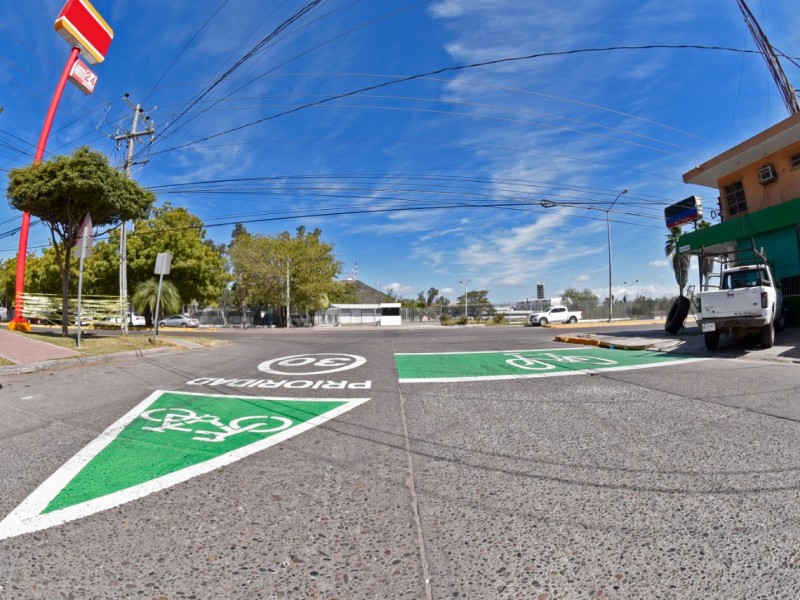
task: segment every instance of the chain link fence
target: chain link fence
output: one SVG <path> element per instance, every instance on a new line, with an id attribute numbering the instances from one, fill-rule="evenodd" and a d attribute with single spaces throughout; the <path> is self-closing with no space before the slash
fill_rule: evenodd
<path id="1" fill-rule="evenodd" d="M 285 318 L 270 307 L 260 308 L 207 307 L 191 309 L 187 314 L 199 320 L 202 327 L 285 327 Z M 331 308 L 324 311 L 292 313 L 292 327 L 377 326 L 381 322 L 380 308 L 376 307 L 345 307 Z M 513 324 L 528 324 L 530 315 L 552 306 L 546 301 L 540 302 L 535 307 L 534 303 L 498 304 L 484 304 L 468 305 L 466 309 L 470 322 L 485 322 L 502 319 Z M 662 298 L 654 299 L 641 296 L 629 301 L 615 300 L 613 307 L 613 320 L 624 320 L 665 319 L 675 298 Z M 437 325 L 445 321 L 464 321 L 465 307 L 461 304 L 406 308 L 400 308 L 401 321 L 402 325 Z M 565 304 L 570 311 L 581 311 L 584 321 L 606 321 L 609 317 L 608 303 L 569 302 Z"/>

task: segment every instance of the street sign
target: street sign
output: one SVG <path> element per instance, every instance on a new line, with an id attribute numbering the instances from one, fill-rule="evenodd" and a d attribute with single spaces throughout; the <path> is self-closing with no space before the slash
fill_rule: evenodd
<path id="1" fill-rule="evenodd" d="M 88 0 L 67 0 L 55 22 L 55 29 L 69 44 L 80 49 L 82 56 L 91 64 L 96 64 L 103 61 L 113 38 L 113 31 Z"/>
<path id="2" fill-rule="evenodd" d="M 84 94 L 89 95 L 93 93 L 97 82 L 97 75 L 93 73 L 85 63 L 79 59 L 77 59 L 70 72 L 69 78 L 71 82 L 75 84 Z"/>
<path id="3" fill-rule="evenodd" d="M 397 353 L 395 359 L 400 383 L 460 382 L 579 375 L 592 372 L 615 371 L 653 367 L 703 360 L 660 352 L 619 350 L 600 348 L 583 347 L 542 350 L 520 350 L 477 352 L 435 353 Z"/>
<path id="4" fill-rule="evenodd" d="M 697 221 L 703 218 L 702 202 L 700 198 L 696 196 L 691 196 L 664 209 L 665 221 L 667 228 L 677 227 L 687 223 Z"/>
<path id="5" fill-rule="evenodd" d="M 338 398 L 307 399 L 217 395 L 167 391 L 156 391 L 103 432 L 44 482 L 0 523 L 0 540 L 52 527 L 127 503 L 230 464 L 309 430 L 366 402 L 369 398 L 342 399 Z"/>
<path id="6" fill-rule="evenodd" d="M 93 238 L 94 232 L 91 217 L 89 213 L 87 213 L 81 225 L 74 250 L 74 254 L 76 258 L 87 257 L 91 256 L 91 248 L 93 244 Z"/>
<path id="7" fill-rule="evenodd" d="M 172 255 L 169 253 L 158 253 L 157 256 L 155 265 L 154 274 L 159 275 L 168 275 L 170 271 Z"/>

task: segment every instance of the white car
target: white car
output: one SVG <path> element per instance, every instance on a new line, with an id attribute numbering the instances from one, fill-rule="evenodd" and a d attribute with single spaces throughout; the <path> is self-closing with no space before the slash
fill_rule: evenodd
<path id="1" fill-rule="evenodd" d="M 146 326 L 146 320 L 144 316 L 132 314 L 128 316 L 128 324 L 131 326 Z M 108 324 L 117 325 L 121 325 L 124 319 L 120 316 L 116 316 L 110 318 L 106 321 Z"/>
<path id="2" fill-rule="evenodd" d="M 531 324 L 543 326 L 552 323 L 568 323 L 572 324 L 576 323 L 583 318 L 582 311 L 568 311 L 567 307 L 563 306 L 555 306 L 543 311 L 532 314 L 529 318 Z"/>

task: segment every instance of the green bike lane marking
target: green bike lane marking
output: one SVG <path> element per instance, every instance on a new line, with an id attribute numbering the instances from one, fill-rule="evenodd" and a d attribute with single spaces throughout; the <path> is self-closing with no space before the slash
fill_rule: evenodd
<path id="1" fill-rule="evenodd" d="M 366 402 L 368 398 L 330 399 L 270 398 L 156 391 L 109 427 L 44 482 L 0 523 L 0 540 L 58 525 L 121 505 L 229 464 L 309 430 Z"/>
<path id="2" fill-rule="evenodd" d="M 620 350 L 593 347 L 466 352 L 428 353 L 395 353 L 395 360 L 400 383 L 459 382 L 533 378 L 577 375 L 590 373 L 638 369 L 687 363 L 707 359 L 688 357 L 660 352 Z"/>

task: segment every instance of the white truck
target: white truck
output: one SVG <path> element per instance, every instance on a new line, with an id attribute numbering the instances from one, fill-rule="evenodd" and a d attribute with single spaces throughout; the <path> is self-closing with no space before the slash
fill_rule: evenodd
<path id="1" fill-rule="evenodd" d="M 568 311 L 567 307 L 563 306 L 555 306 L 546 310 L 532 314 L 529 318 L 531 324 L 544 326 L 550 323 L 576 323 L 583 318 L 581 311 Z"/>
<path id="2" fill-rule="evenodd" d="M 722 263 L 720 274 L 709 279 L 718 278 L 719 284 L 714 290 L 708 284 L 696 295 L 700 328 L 703 333 L 706 347 L 710 350 L 718 349 L 721 334 L 742 336 L 755 333 L 759 335 L 761 345 L 767 348 L 774 346 L 775 332 L 783 329 L 786 316 L 782 300 L 782 293 L 762 252 L 753 252 L 757 257 L 753 264 L 739 264 L 735 261 Z"/>

